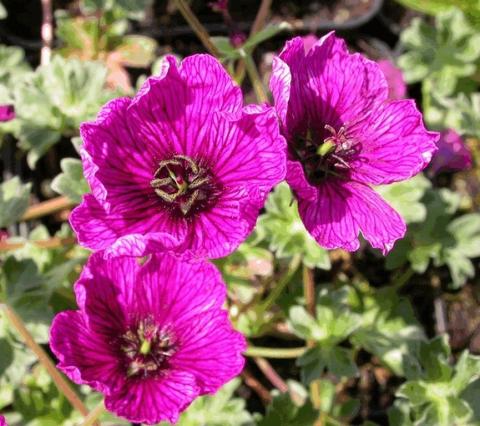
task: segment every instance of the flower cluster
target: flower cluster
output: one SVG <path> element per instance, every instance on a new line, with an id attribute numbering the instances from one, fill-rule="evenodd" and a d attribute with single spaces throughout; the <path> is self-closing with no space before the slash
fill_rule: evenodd
<path id="1" fill-rule="evenodd" d="M 217 269 L 206 260 L 229 255 L 248 237 L 271 189 L 286 178 L 299 202 L 300 215 L 310 233 L 323 247 L 356 250 L 359 246 L 359 231 L 372 245 L 386 253 L 405 232 L 404 220 L 369 186 L 409 179 L 426 167 L 436 149 L 437 134 L 426 131 L 413 100 L 390 100 L 387 82 L 378 64 L 347 51 L 344 42 L 332 33 L 306 47 L 301 37 L 290 40 L 274 63 L 271 84 L 275 105 L 243 105 L 242 93 L 217 60 L 207 55 L 192 55 L 178 64 L 172 56 L 166 59 L 159 75 L 148 79 L 135 97 L 115 99 L 103 107 L 95 121 L 81 125 L 83 167 L 91 191 L 69 218 L 81 244 L 95 251 L 74 288 L 79 310 L 59 313 L 51 328 L 51 348 L 59 360 L 59 368 L 77 384 L 87 384 L 104 395 L 107 409 L 133 422 L 152 424 L 165 420 L 175 423 L 180 413 L 199 395 L 212 393 L 242 370 L 245 340 L 229 323 L 227 312 L 222 309 L 227 290 Z"/>

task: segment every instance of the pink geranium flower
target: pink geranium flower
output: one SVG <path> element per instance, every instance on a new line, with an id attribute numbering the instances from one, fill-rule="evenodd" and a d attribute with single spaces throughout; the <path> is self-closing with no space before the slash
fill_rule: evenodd
<path id="1" fill-rule="evenodd" d="M 431 163 L 430 169 L 433 174 L 436 174 L 443 171 L 459 171 L 467 169 L 472 166 L 472 154 L 462 138 L 454 129 L 447 129 L 442 131 L 438 143 L 438 150 L 434 156 Z"/>
<path id="2" fill-rule="evenodd" d="M 388 95 L 389 99 L 393 100 L 398 99 L 405 99 L 407 92 L 407 87 L 403 75 L 402 71 L 397 67 L 388 59 L 384 59 L 377 62 L 386 79 L 388 86 Z"/>
<path id="3" fill-rule="evenodd" d="M 387 83 L 377 64 L 358 54 L 349 54 L 344 42 L 331 33 L 321 39 L 305 54 L 303 39 L 297 37 L 287 43 L 279 58 L 275 58 L 270 84 L 283 133 L 288 143 L 287 180 L 298 198 L 300 215 L 306 227 L 319 244 L 329 249 L 341 248 L 351 251 L 359 249 L 359 231 L 375 247 L 386 253 L 392 248 L 395 241 L 403 236 L 406 228 L 403 220 L 370 186 L 390 183 L 411 178 L 425 168 L 436 149 L 437 133 L 425 131 L 420 114 L 412 100 L 389 101 Z"/>
<path id="4" fill-rule="evenodd" d="M 0 417 L 0 426 L 8 426 L 5 419 L 1 414 Z"/>
<path id="5" fill-rule="evenodd" d="M 219 273 L 214 266 L 204 262 L 184 263 L 168 255 L 154 256 L 142 266 L 132 257 L 119 257 L 107 260 L 98 252 L 91 256 L 74 288 L 80 310 L 62 312 L 55 317 L 51 330 L 50 346 L 59 360 L 58 368 L 77 384 L 86 384 L 105 395 L 105 405 L 107 409 L 132 422 L 154 424 L 164 420 L 176 422 L 180 413 L 199 395 L 213 393 L 242 370 L 245 361 L 241 354 L 246 348 L 244 337 L 232 329 L 226 311 L 222 309 L 226 294 L 226 288 Z"/>
<path id="6" fill-rule="evenodd" d="M 0 105 L 0 122 L 5 122 L 13 120 L 16 116 L 14 108 L 12 105 Z"/>
<path id="7" fill-rule="evenodd" d="M 149 78 L 134 99 L 123 98 L 114 100 L 103 107 L 95 122 L 82 124 L 81 131 L 83 141 L 82 158 L 86 177 L 92 191 L 72 213 L 70 220 L 81 244 L 95 250 L 105 250 L 106 256 L 119 255 L 142 256 L 156 251 L 169 250 L 188 256 L 215 258 L 229 254 L 248 236 L 271 188 L 285 177 L 285 140 L 280 134 L 274 109 L 266 106 L 243 106 L 242 93 L 217 60 L 208 55 L 195 55 L 185 59 L 178 67 L 173 57 L 168 57 L 159 76 Z"/>

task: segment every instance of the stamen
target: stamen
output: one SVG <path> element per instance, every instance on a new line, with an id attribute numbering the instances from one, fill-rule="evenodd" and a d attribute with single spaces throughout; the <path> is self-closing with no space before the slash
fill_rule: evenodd
<path id="1" fill-rule="evenodd" d="M 203 167 L 200 163 L 185 155 L 176 155 L 169 159 L 160 161 L 158 167 L 150 184 L 160 199 L 168 205 L 171 212 L 178 212 L 181 216 L 186 217 L 190 215 L 193 211 L 199 211 L 209 206 L 212 202 L 216 201 L 219 187 L 213 183 L 213 179 L 207 168 Z"/>

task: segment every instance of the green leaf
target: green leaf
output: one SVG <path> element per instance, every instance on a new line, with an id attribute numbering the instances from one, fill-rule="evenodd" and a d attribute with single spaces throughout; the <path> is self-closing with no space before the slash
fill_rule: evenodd
<path id="1" fill-rule="evenodd" d="M 398 389 L 396 396 L 409 404 L 409 409 L 403 411 L 410 413 L 415 425 L 448 426 L 454 424 L 470 426 L 474 411 L 467 400 L 462 399 L 463 394 L 468 390 L 469 385 L 474 383 L 480 375 L 480 357 L 473 356 L 466 352 L 462 353 L 455 366 L 449 364 L 450 348 L 446 337 L 438 337 L 426 343 L 422 343 L 416 357 L 418 368 L 406 368 L 408 380 Z M 389 415 L 401 417 L 397 409 Z"/>
<path id="2" fill-rule="evenodd" d="M 241 54 L 240 50 L 234 47 L 231 43 L 229 37 L 219 36 L 214 36 L 209 38 L 220 52 L 222 59 L 233 60 L 241 58 Z"/>
<path id="3" fill-rule="evenodd" d="M 62 173 L 56 176 L 53 180 L 51 184 L 52 189 L 59 194 L 67 196 L 69 199 L 77 203 L 80 203 L 83 195 L 89 192 L 89 187 L 83 176 L 83 170 L 82 163 L 80 160 L 72 158 L 63 158 L 60 163 Z"/>
<path id="4" fill-rule="evenodd" d="M 2 3 L 0 1 L 0 19 L 5 19 L 7 16 L 7 11 Z"/>
<path id="5" fill-rule="evenodd" d="M 286 183 L 280 183 L 269 196 L 266 202 L 265 208 L 266 212 L 258 218 L 256 230 L 259 240 L 264 240 L 268 243 L 271 250 L 276 252 L 277 258 L 290 258 L 297 254 L 301 254 L 303 263 L 309 267 L 317 267 L 323 269 L 330 269 L 331 265 L 327 251 L 319 246 L 305 228 L 298 214 L 297 206 L 290 189 Z"/>
<path id="6" fill-rule="evenodd" d="M 435 26 L 431 26 L 418 18 L 414 19 L 409 27 L 402 32 L 401 41 L 407 52 L 399 58 L 398 62 L 404 73 L 406 81 L 411 83 L 423 80 L 430 81 L 437 92 L 446 95 L 453 93 L 460 78 L 471 76 L 476 71 L 476 62 L 480 57 L 480 34 L 473 28 L 459 9 L 452 8 L 438 14 L 436 18 Z"/>
<path id="7" fill-rule="evenodd" d="M 15 177 L 0 184 L 0 228 L 6 227 L 14 223 L 19 220 L 28 207 L 30 194 L 31 184 L 27 184 L 23 185 L 18 177 Z"/>
<path id="8" fill-rule="evenodd" d="M 66 59 L 56 56 L 49 64 L 38 67 L 36 71 L 29 74 L 21 79 L 15 87 L 14 94 L 16 111 L 20 126 L 17 136 L 20 141 L 19 146 L 28 152 L 29 165 L 33 167 L 38 159 L 48 151 L 63 136 L 73 136 L 77 134 L 80 123 L 93 119 L 102 105 L 116 94 L 104 88 L 107 72 L 106 68 L 99 63 Z"/>
<path id="9" fill-rule="evenodd" d="M 271 392 L 274 396 L 272 403 L 267 408 L 266 416 L 258 423 L 258 426 L 312 426 L 318 417 L 318 413 L 314 408 L 309 400 L 304 401 L 303 403 L 295 402 L 292 399 L 289 392 L 281 394 L 277 391 Z"/>
<path id="10" fill-rule="evenodd" d="M 408 223 L 421 222 L 425 220 L 427 211 L 425 206 L 421 201 L 427 189 L 431 187 L 430 181 L 421 174 L 420 174 L 406 181 L 383 186 L 376 187 L 376 189 L 382 196 L 404 219 Z"/>
<path id="11" fill-rule="evenodd" d="M 25 60 L 25 53 L 21 48 L 13 46 L 8 46 L 0 45 L 0 83 L 7 85 L 13 84 L 20 77 L 31 69 Z"/>
<path id="12" fill-rule="evenodd" d="M 225 385 L 214 395 L 201 397 L 195 400 L 181 416 L 177 424 L 179 426 L 201 426 L 205 425 L 214 426 L 254 426 L 252 415 L 245 409 L 245 400 L 240 398 L 234 397 L 234 392 L 238 387 L 240 383 L 240 379 L 234 379 Z M 169 423 L 162 422 L 159 426 L 163 425 L 167 426 Z"/>
<path id="13" fill-rule="evenodd" d="M 412 306 L 407 299 L 399 297 L 395 289 L 387 287 L 379 290 L 367 289 L 356 293 L 354 297 L 352 291 L 352 308 L 361 315 L 361 324 L 353 333 L 349 340 L 356 346 L 360 347 L 379 357 L 380 360 L 396 374 L 400 376 L 404 376 L 403 365 L 405 356 L 418 347 L 420 341 L 425 339 L 422 329 L 415 317 Z"/>
<path id="14" fill-rule="evenodd" d="M 140 35 L 130 35 L 122 37 L 122 43 L 115 48 L 115 52 L 118 56 L 118 61 L 124 65 L 129 67 L 146 68 L 153 62 L 157 44 L 155 40 L 149 37 Z"/>
<path id="15" fill-rule="evenodd" d="M 241 48 L 250 55 L 256 47 L 263 42 L 273 37 L 283 31 L 292 29 L 292 26 L 288 23 L 284 21 L 277 24 L 272 24 L 267 26 L 262 30 L 249 37 Z"/>

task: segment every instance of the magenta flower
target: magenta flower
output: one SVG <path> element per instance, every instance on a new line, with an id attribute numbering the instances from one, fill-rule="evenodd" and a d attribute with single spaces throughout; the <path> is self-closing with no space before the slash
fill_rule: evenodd
<path id="1" fill-rule="evenodd" d="M 285 177 L 285 140 L 280 134 L 274 109 L 266 106 L 243 106 L 241 90 L 232 81 L 219 62 L 209 55 L 194 55 L 184 60 L 178 68 L 173 57 L 168 57 L 159 76 L 149 78 L 134 99 L 122 98 L 114 100 L 103 107 L 95 122 L 82 124 L 81 132 L 84 142 L 82 153 L 85 174 L 92 191 L 72 213 L 70 220 L 81 244 L 95 250 L 105 250 L 106 256 L 119 255 L 139 256 L 162 250 L 170 250 L 187 255 L 214 258 L 228 255 L 248 236 L 271 188 Z"/>
<path id="2" fill-rule="evenodd" d="M 391 249 L 395 241 L 404 235 L 406 226 L 402 218 L 369 186 L 384 184 L 409 179 L 426 167 L 436 149 L 437 133 L 425 131 L 420 114 L 412 100 L 388 101 L 388 86 L 377 64 L 358 54 L 349 54 L 343 40 L 330 33 L 321 39 L 305 54 L 303 40 L 298 37 L 287 43 L 279 58 L 275 58 L 270 83 L 283 132 L 288 142 L 287 180 L 298 198 L 300 215 L 306 227 L 319 244 L 329 249 L 341 248 L 351 251 L 359 249 L 359 231 L 373 247 L 381 249 L 385 253 Z"/>
<path id="3" fill-rule="evenodd" d="M 213 392 L 242 371 L 244 361 L 241 354 L 246 348 L 244 337 L 232 329 L 226 311 L 222 309 L 226 294 L 226 288 L 217 269 L 206 262 L 184 263 L 168 255 L 154 256 L 142 266 L 132 257 L 119 257 L 107 260 L 98 252 L 90 258 L 75 286 L 76 297 L 80 310 L 62 312 L 55 317 L 51 328 L 50 345 L 59 360 L 58 368 L 77 384 L 86 384 L 105 395 L 105 405 L 107 409 L 132 422 L 154 424 L 164 420 L 176 422 L 179 415 L 197 396 Z"/>
<path id="4" fill-rule="evenodd" d="M 384 75 L 388 85 L 388 98 L 392 100 L 405 98 L 407 93 L 407 87 L 401 70 L 393 64 L 390 60 L 385 59 L 377 62 L 380 68 Z"/>
<path id="5" fill-rule="evenodd" d="M 8 426 L 5 419 L 1 414 L 0 417 L 0 426 Z"/>
<path id="6" fill-rule="evenodd" d="M 307 35 L 302 37 L 303 42 L 304 46 L 305 53 L 309 53 L 308 52 L 318 41 L 319 40 L 317 36 L 313 34 L 309 34 Z"/>
<path id="7" fill-rule="evenodd" d="M 448 129 L 441 132 L 439 141 L 438 142 L 438 150 L 433 157 L 430 167 L 431 172 L 434 174 L 444 171 L 459 171 L 467 169 L 472 166 L 472 154 L 460 135 L 454 129 Z"/>
<path id="8" fill-rule="evenodd" d="M 16 116 L 15 111 L 13 106 L 8 104 L 6 105 L 0 105 L 0 122 L 5 122 L 13 120 Z"/>

